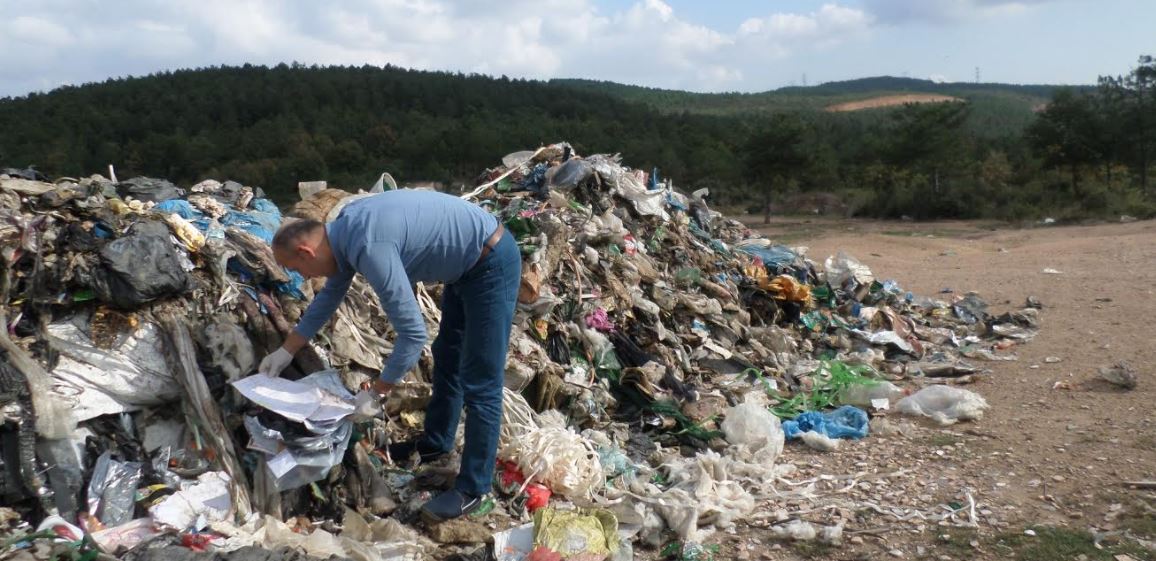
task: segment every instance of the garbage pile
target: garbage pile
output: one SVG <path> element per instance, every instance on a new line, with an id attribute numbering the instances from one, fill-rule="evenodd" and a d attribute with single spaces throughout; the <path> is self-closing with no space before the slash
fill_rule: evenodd
<path id="1" fill-rule="evenodd" d="M 416 467 L 406 458 L 389 458 L 386 444 L 419 431 L 429 394 L 430 353 L 388 401 L 383 419 L 357 419 L 351 396 L 380 370 L 393 336 L 386 316 L 360 276 L 334 318 L 280 379 L 254 375 L 255 359 L 279 345 L 319 286 L 277 266 L 268 245 L 283 216 L 258 188 L 207 180 L 185 189 L 158 179 L 61 178 L 50 184 L 38 176 L 0 175 L 0 364 L 3 456 L 0 462 L 0 552 L 37 560 L 97 550 L 134 559 L 165 558 L 166 547 L 232 553 L 255 547 L 368 560 L 439 558 L 485 546 L 495 559 L 631 559 L 636 544 L 682 559 L 708 559 L 710 535 L 776 500 L 809 492 L 775 488 L 793 467 L 782 459 L 795 444 L 832 452 L 842 439 L 871 438 L 869 418 L 894 411 L 945 424 L 981 418 L 987 404 L 979 395 L 952 385 L 930 384 L 915 393 L 894 383 L 956 380 L 983 374 L 979 361 L 1016 359 L 1008 350 L 1033 338 L 1039 326 L 1035 306 L 994 317 L 976 293 L 941 301 L 910 294 L 845 253 L 816 264 L 803 249 L 778 245 L 711 209 L 706 189 L 683 195 L 658 173 L 624 167 L 618 155 L 579 156 L 566 142 L 507 156 L 479 176 L 476 189 L 462 195 L 494 213 L 519 240 L 524 266 L 507 368 L 504 417 L 494 497 L 472 518 L 429 527 L 417 519 L 419 505 L 452 480 L 456 459 Z M 373 194 L 313 188 L 287 214 L 331 220 L 350 199 Z M 846 519 L 821 525 L 790 515 L 771 532 L 782 539 L 819 539 L 838 544 Z M 438 329 L 438 286 L 416 286 L 431 336 Z"/>

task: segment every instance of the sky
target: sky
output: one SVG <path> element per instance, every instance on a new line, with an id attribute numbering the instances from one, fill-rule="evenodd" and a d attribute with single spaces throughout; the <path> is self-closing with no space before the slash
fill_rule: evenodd
<path id="1" fill-rule="evenodd" d="M 0 96 L 20 96 L 57 87 L 170 70 L 221 65 L 298 63 L 328 65 L 383 65 L 536 79 L 583 78 L 697 92 L 756 91 L 881 75 L 956 81 L 980 81 L 1012 83 L 1091 84 L 1101 75 L 1126 74 L 1141 54 L 1156 54 L 1156 36 L 1149 27 L 1156 18 L 1156 0 L 471 0 L 115 0 L 0 0 Z"/>

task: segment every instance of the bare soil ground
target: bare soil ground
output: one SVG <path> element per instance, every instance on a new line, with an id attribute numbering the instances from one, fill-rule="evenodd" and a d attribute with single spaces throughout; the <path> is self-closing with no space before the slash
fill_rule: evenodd
<path id="1" fill-rule="evenodd" d="M 963 101 L 959 98 L 935 94 L 905 94 L 899 95 L 881 96 L 864 100 L 830 105 L 824 109 L 829 112 L 845 112 L 879 108 L 914 103 L 934 103 L 956 101 Z"/>
<path id="2" fill-rule="evenodd" d="M 1015 348 L 1019 361 L 978 363 L 992 371 L 966 387 L 985 396 L 992 407 L 983 420 L 943 428 L 921 423 L 908 436 L 872 436 L 825 455 L 789 445 L 783 459 L 801 466 L 799 479 L 820 474 L 866 474 L 848 497 L 926 511 L 938 504 L 966 504 L 969 493 L 977 504 L 978 529 L 897 520 L 877 513 L 846 513 L 848 544 L 830 549 L 809 544 L 777 545 L 759 520 L 720 540 L 726 558 L 755 559 L 829 558 L 834 559 L 1123 559 L 1115 555 L 1153 559 L 1156 553 L 1112 532 L 1156 538 L 1156 493 L 1127 487 L 1124 482 L 1156 479 L 1156 381 L 1151 369 L 1156 359 L 1152 325 L 1156 315 L 1156 222 L 1016 229 L 993 224 L 970 222 L 908 223 L 779 218 L 766 227 L 754 216 L 747 223 L 789 246 L 809 246 L 808 257 L 818 262 L 842 249 L 870 267 L 878 279 L 896 279 L 905 290 L 946 300 L 975 290 L 990 304 L 992 313 L 1021 308 L 1028 295 L 1042 300 L 1042 329 L 1034 341 Z M 1139 386 L 1130 392 L 1097 379 L 1097 369 L 1125 359 L 1139 371 Z M 1106 532 L 1105 549 L 1094 548 L 1090 535 Z"/>

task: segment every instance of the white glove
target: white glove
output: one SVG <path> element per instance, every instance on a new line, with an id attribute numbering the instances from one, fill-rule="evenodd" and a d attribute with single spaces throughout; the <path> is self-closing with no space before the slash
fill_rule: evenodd
<path id="1" fill-rule="evenodd" d="M 382 409 L 379 395 L 374 390 L 361 390 L 355 397 L 354 403 L 355 409 L 351 416 L 355 422 L 363 422 L 369 420 L 378 416 L 382 413 Z"/>
<path id="2" fill-rule="evenodd" d="M 266 356 L 261 362 L 258 368 L 258 373 L 271 377 L 278 377 L 281 373 L 292 361 L 293 355 L 280 346 L 276 351 Z"/>

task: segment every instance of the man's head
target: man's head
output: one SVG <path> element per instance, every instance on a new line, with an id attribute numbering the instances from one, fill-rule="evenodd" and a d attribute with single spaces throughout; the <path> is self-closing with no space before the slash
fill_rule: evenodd
<path id="1" fill-rule="evenodd" d="M 324 224 L 313 219 L 299 219 L 283 225 L 274 236 L 272 246 L 275 259 L 282 266 L 296 271 L 307 278 L 332 276 L 337 271 L 337 264 L 330 247 Z"/>

